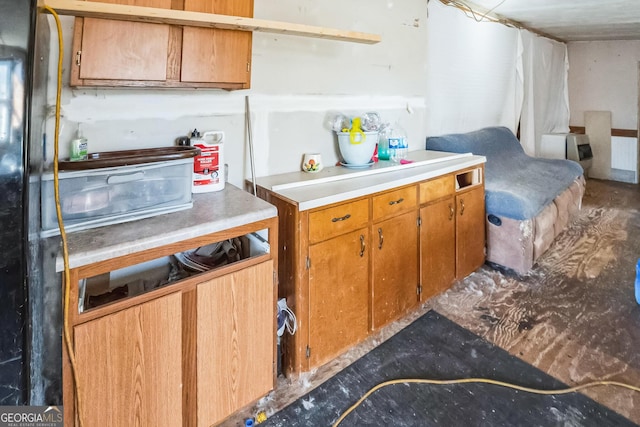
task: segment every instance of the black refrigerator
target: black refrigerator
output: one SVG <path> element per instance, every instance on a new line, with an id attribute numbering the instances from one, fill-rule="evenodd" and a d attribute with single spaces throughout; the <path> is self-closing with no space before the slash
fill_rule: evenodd
<path id="1" fill-rule="evenodd" d="M 48 20 L 45 15 L 37 13 L 36 2 L 29 0 L 0 0 L 0 193 L 2 198 L 0 207 L 0 405 L 31 405 L 34 368 L 41 372 L 40 362 L 33 363 L 34 360 L 41 360 L 39 347 L 42 339 L 35 336 L 33 318 L 41 308 L 43 299 L 39 217 L 40 211 L 39 179 L 42 169 L 45 138 L 44 123 L 46 111 L 46 90 L 49 42 Z"/>

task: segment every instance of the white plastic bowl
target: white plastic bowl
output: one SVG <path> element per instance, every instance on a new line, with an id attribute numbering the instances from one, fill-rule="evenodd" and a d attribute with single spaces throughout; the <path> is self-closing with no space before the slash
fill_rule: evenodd
<path id="1" fill-rule="evenodd" d="M 352 165 L 366 165 L 370 162 L 375 150 L 379 135 L 378 132 L 364 132 L 364 141 L 361 141 L 362 134 L 356 134 L 355 139 L 356 143 L 351 143 L 350 136 L 350 132 L 337 132 L 340 152 L 343 158 L 345 163 Z"/>

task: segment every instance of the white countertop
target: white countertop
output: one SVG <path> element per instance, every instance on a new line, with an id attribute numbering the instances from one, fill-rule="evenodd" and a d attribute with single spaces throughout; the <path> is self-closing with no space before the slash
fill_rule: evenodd
<path id="1" fill-rule="evenodd" d="M 395 164 L 389 161 L 380 161 L 369 167 L 353 169 L 341 166 L 330 167 L 316 173 L 297 172 L 258 178 L 256 184 L 298 204 L 298 209 L 302 211 L 323 206 L 425 180 L 456 171 L 464 168 L 476 166 L 486 162 L 486 158 L 469 153 L 461 154 L 427 150 L 409 152 L 408 159 L 413 163 L 405 164 Z"/>
<path id="2" fill-rule="evenodd" d="M 193 195 L 193 208 L 144 219 L 75 232 L 67 234 L 68 242 L 70 269 L 174 243 L 195 237 L 224 230 L 277 216 L 277 209 L 272 205 L 230 184 L 226 184 L 224 189 L 220 191 Z M 61 253 L 56 260 L 56 271 L 63 271 L 63 261 Z"/>

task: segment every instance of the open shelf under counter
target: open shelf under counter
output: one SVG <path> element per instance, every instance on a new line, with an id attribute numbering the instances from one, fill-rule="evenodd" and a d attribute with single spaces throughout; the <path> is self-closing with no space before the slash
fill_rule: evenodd
<path id="1" fill-rule="evenodd" d="M 79 279 L 78 292 L 78 321 L 85 321 L 98 317 L 122 306 L 129 306 L 159 295 L 189 289 L 193 283 L 201 282 L 204 277 L 209 278 L 245 268 L 265 261 L 270 258 L 270 245 L 264 237 L 269 235 L 268 228 L 180 251 L 172 255 L 164 256 L 148 261 L 88 277 Z"/>
<path id="2" fill-rule="evenodd" d="M 130 306 L 174 292 L 185 292 L 202 280 L 245 268 L 275 257 L 271 252 L 271 244 L 277 233 L 277 210 L 274 206 L 231 185 L 226 185 L 224 190 L 210 193 L 194 194 L 193 208 L 168 214 L 68 234 L 69 264 L 72 289 L 70 299 L 73 307 L 78 307 L 71 314 L 72 323 L 82 323 Z M 194 253 L 200 248 L 206 248 L 216 243 L 229 242 L 239 244 L 242 239 L 247 246 L 244 255 L 239 254 L 233 260 L 204 271 L 195 271 L 184 268 L 185 255 Z M 63 258 L 59 255 L 56 265 L 58 271 L 64 270 Z M 92 306 L 87 305 L 90 296 L 94 297 Z"/>

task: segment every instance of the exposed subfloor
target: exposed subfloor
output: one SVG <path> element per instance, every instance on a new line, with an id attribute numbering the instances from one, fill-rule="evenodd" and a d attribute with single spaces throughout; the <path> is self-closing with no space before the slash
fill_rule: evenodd
<path id="1" fill-rule="evenodd" d="M 589 179 L 579 218 L 560 235 L 527 277 L 521 277 L 485 266 L 463 280 L 457 282 L 446 292 L 429 300 L 411 314 L 383 329 L 349 352 L 320 368 L 296 377 L 279 378 L 276 390 L 251 407 L 241 411 L 225 422 L 224 426 L 244 425 L 244 420 L 263 410 L 270 415 L 307 393 L 432 308 L 456 323 L 570 386 L 600 379 L 616 380 L 640 386 L 640 307 L 634 299 L 635 266 L 640 254 L 640 185 Z M 609 387 L 597 387 L 585 391 L 586 395 L 640 425 L 640 393 Z"/>

